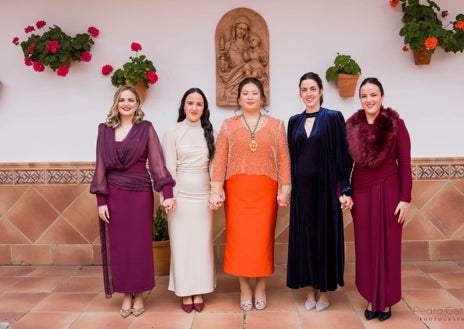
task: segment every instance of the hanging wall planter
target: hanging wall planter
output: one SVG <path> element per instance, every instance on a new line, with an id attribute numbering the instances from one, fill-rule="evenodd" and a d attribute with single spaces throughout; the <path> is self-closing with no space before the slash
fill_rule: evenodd
<path id="1" fill-rule="evenodd" d="M 431 61 L 432 54 L 425 52 L 427 51 L 421 50 L 419 51 L 413 51 L 413 55 L 415 64 L 418 65 L 429 65 Z"/>
<path id="2" fill-rule="evenodd" d="M 131 46 L 131 50 L 135 52 L 135 56 L 130 56 L 129 61 L 125 63 L 113 73 L 113 67 L 108 64 L 103 66 L 101 70 L 102 74 L 106 76 L 111 74 L 111 82 L 115 87 L 119 87 L 123 85 L 130 85 L 134 86 L 143 102 L 145 100 L 146 92 L 150 85 L 155 84 L 159 78 L 156 72 L 156 69 L 152 61 L 147 58 L 146 55 L 138 55 L 138 52 L 142 50 L 142 46 L 138 43 L 132 41 Z"/>
<path id="3" fill-rule="evenodd" d="M 334 60 L 334 65 L 330 67 L 326 70 L 326 80 L 329 82 L 336 81 L 340 97 L 353 97 L 355 93 L 356 86 L 361 72 L 361 68 L 354 59 L 352 59 L 350 55 L 343 55 L 338 53 Z"/>
<path id="4" fill-rule="evenodd" d="M 354 74 L 344 74 L 340 73 L 338 76 L 337 81 L 337 86 L 339 91 L 339 95 L 342 97 L 353 97 L 355 94 L 357 83 L 360 75 L 358 74 L 352 75 Z"/>

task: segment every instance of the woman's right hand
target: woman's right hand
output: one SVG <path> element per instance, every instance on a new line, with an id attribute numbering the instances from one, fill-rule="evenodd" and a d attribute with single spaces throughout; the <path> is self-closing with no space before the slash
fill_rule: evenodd
<path id="1" fill-rule="evenodd" d="M 209 198 L 208 203 L 209 208 L 213 210 L 217 210 L 218 209 L 222 206 L 223 198 L 216 194 L 212 194 Z"/>
<path id="2" fill-rule="evenodd" d="M 109 217 L 110 219 L 109 212 L 107 205 L 103 205 L 98 207 L 98 214 L 100 219 L 107 223 L 109 223 Z"/>

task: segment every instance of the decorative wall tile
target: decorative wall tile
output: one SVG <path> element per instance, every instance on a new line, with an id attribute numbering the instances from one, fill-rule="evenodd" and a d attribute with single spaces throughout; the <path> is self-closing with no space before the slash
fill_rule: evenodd
<path id="1" fill-rule="evenodd" d="M 89 162 L 64 162 L 62 163 L 0 163 L 0 264 L 100 264 L 101 260 L 95 197 L 89 193 L 89 185 L 92 181 L 95 163 Z M 403 261 L 413 261 L 435 259 L 463 259 L 460 249 L 464 242 L 464 158 L 414 158 L 411 166 L 413 179 L 412 207 L 404 228 L 402 249 Z M 281 208 L 278 214 L 275 255 L 276 263 L 286 263 L 288 243 L 288 208 Z M 214 251 L 216 264 L 222 264 L 224 252 L 225 232 L 224 212 L 222 208 L 214 214 Z M 350 213 L 345 213 L 343 220 L 345 239 L 345 257 L 347 263 L 355 261 L 353 225 Z"/>
<path id="2" fill-rule="evenodd" d="M 77 184 L 78 182 L 78 177 L 77 170 L 73 169 L 48 169 L 50 170 L 46 170 L 46 183 L 49 184 Z"/>
<path id="3" fill-rule="evenodd" d="M 13 184 L 13 170 L 0 170 L 0 184 Z"/>
<path id="4" fill-rule="evenodd" d="M 45 171 L 43 170 L 38 170 L 30 169 L 28 170 L 15 170 L 14 173 L 14 184 L 44 184 L 45 182 Z"/>

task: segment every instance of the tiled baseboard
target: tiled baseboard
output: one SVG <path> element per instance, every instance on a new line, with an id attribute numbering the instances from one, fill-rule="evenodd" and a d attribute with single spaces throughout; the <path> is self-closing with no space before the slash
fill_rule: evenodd
<path id="1" fill-rule="evenodd" d="M 100 263 L 98 224 L 95 197 L 89 193 L 89 185 L 93 176 L 94 162 L 71 162 L 69 163 L 0 163 L 0 264 L 71 264 L 84 265 Z M 464 162 L 464 158 L 416 158 L 412 162 L 413 184 L 413 201 L 409 217 L 403 231 L 403 260 L 407 261 L 464 259 Z M 288 208 L 280 208 L 277 223 L 275 257 L 276 264 L 285 264 L 287 259 L 288 223 Z M 222 263 L 225 225 L 222 210 L 215 213 L 214 228 L 216 263 Z M 347 261 L 354 261 L 353 225 L 349 212 L 344 218 L 346 255 Z"/>

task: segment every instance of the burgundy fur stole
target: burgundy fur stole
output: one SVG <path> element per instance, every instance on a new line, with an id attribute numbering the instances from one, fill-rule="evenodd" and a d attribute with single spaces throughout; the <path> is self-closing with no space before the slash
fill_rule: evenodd
<path id="1" fill-rule="evenodd" d="M 388 153 L 393 145 L 397 135 L 399 117 L 398 113 L 390 108 L 382 108 L 379 114 L 374 121 L 374 129 L 368 129 L 369 127 L 364 110 L 359 110 L 348 119 L 346 125 L 346 130 L 348 146 L 350 154 L 354 162 L 364 167 L 373 168 L 377 168 L 385 159 Z"/>

